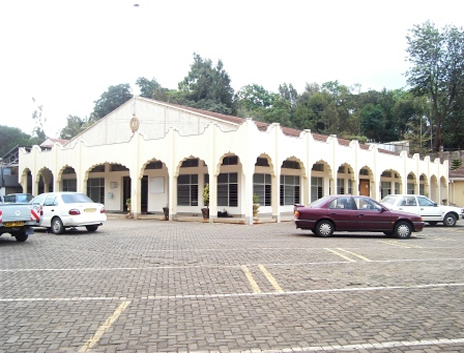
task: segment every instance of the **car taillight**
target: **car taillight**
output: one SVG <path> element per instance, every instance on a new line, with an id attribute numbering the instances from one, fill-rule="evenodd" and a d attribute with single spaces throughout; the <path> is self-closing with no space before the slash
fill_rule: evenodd
<path id="1" fill-rule="evenodd" d="M 102 209 L 101 207 L 100 213 L 105 213 L 106 212 L 104 206 Z"/>
<path id="2" fill-rule="evenodd" d="M 69 215 L 80 215 L 80 211 L 77 209 L 72 209 L 68 211 Z"/>
<path id="3" fill-rule="evenodd" d="M 300 216 L 300 212 L 296 210 L 295 209 L 294 214 L 295 218 L 299 218 Z"/>

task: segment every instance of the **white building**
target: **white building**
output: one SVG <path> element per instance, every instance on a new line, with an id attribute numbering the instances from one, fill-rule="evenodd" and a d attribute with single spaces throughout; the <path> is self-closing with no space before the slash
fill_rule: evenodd
<path id="1" fill-rule="evenodd" d="M 252 206 L 253 193 L 260 196 L 259 216 L 280 220 L 282 216 L 291 214 L 295 203 L 307 204 L 320 197 L 330 194 L 359 194 L 368 195 L 378 200 L 390 193 L 419 193 L 427 195 L 437 202 L 448 198 L 448 162 L 432 161 L 427 156 L 423 159 L 417 154 L 410 159 L 405 151 L 398 154 L 352 141 L 282 127 L 277 124 L 267 124 L 187 107 L 178 106 L 137 97 L 130 100 L 64 145 L 57 143 L 51 148 L 43 149 L 36 145 L 29 151 L 21 149 L 19 155 L 19 178 L 24 190 L 37 194 L 52 190 L 85 192 L 95 201 L 104 203 L 107 211 L 124 211 L 127 197 L 132 199 L 131 212 L 135 217 L 144 213 L 162 213 L 162 208 L 168 205 L 170 219 L 175 220 L 184 215 L 199 215 L 203 206 L 202 189 L 207 182 L 210 187 L 210 222 L 214 221 L 218 211 L 226 210 L 229 215 L 242 218 L 247 225 L 253 223 Z"/>

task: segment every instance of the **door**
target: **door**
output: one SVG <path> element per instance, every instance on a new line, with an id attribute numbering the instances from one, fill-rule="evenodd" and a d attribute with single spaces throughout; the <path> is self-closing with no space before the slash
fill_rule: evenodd
<path id="1" fill-rule="evenodd" d="M 441 208 L 436 206 L 438 205 L 428 198 L 424 196 L 417 196 L 417 200 L 419 207 L 419 212 L 425 222 L 430 221 L 441 221 L 442 219 L 442 215 Z"/>
<path id="2" fill-rule="evenodd" d="M 363 196 L 370 196 L 370 180 L 368 179 L 360 179 L 359 190 L 360 195 Z"/>
<path id="3" fill-rule="evenodd" d="M 59 214 L 58 210 L 58 206 L 57 197 L 55 194 L 49 194 L 51 195 L 47 195 L 44 201 L 42 206 L 42 210 L 40 216 L 40 225 L 43 226 L 50 227 L 51 225 L 51 221 L 54 216 Z"/>
<path id="4" fill-rule="evenodd" d="M 385 231 L 392 230 L 392 226 L 391 219 L 384 211 L 382 207 L 369 198 L 359 197 L 355 197 L 355 201 L 357 208 L 357 229 L 361 231 Z"/>
<path id="5" fill-rule="evenodd" d="M 126 200 L 131 198 L 131 178 L 128 176 L 124 176 L 123 179 L 123 211 L 127 212 L 127 205 Z"/>
<path id="6" fill-rule="evenodd" d="M 417 201 L 415 196 L 413 195 L 405 195 L 398 201 L 398 205 L 397 209 L 401 211 L 412 213 L 419 215 L 421 215 L 421 212 Z"/>
<path id="7" fill-rule="evenodd" d="M 329 213 L 330 217 L 336 225 L 336 229 L 342 231 L 347 231 L 351 230 L 356 229 L 357 223 L 357 212 L 354 208 L 354 201 L 352 197 L 339 197 L 331 202 L 329 206 Z"/>
<path id="8" fill-rule="evenodd" d="M 146 215 L 148 208 L 148 176 L 144 175 L 142 178 L 141 183 L 141 213 L 145 213 Z"/>

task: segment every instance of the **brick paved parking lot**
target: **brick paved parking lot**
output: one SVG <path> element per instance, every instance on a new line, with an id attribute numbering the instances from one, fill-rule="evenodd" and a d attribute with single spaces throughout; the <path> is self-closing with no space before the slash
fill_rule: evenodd
<path id="1" fill-rule="evenodd" d="M 319 238 L 305 231 L 296 230 L 292 223 L 253 225 L 255 226 L 111 219 L 94 234 L 83 231 L 71 231 L 59 236 L 37 230 L 26 243 L 19 243 L 5 234 L 0 239 L 0 352 L 307 352 L 313 351 L 406 352 L 464 352 L 464 223 L 454 228 L 429 227 L 407 240 L 398 240 L 377 234 L 337 235 L 330 238 Z"/>

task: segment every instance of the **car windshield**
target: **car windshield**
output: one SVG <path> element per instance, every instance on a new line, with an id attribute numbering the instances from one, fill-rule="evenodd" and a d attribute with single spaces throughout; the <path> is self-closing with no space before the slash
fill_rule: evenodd
<path id="1" fill-rule="evenodd" d="M 7 203 L 27 203 L 31 201 L 33 197 L 31 194 L 25 194 L 11 194 L 4 196 L 4 202 Z"/>
<path id="2" fill-rule="evenodd" d="M 62 194 L 62 196 L 61 197 L 64 203 L 93 203 L 93 202 L 89 197 L 84 194 L 80 193 L 73 193 L 69 194 Z"/>

